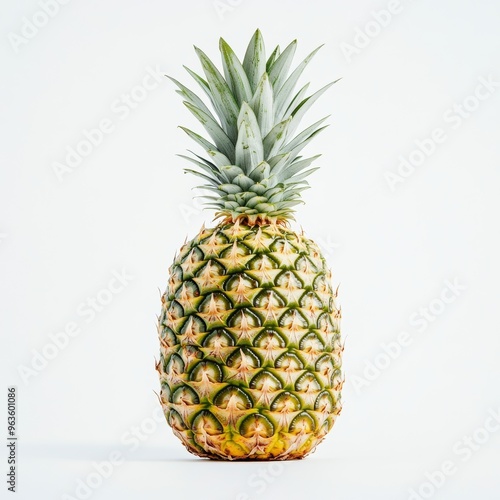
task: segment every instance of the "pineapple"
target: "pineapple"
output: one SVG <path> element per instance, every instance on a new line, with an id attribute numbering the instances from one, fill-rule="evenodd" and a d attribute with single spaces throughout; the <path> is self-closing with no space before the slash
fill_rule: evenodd
<path id="1" fill-rule="evenodd" d="M 343 382 L 341 363 L 340 311 L 335 302 L 338 293 L 331 288 L 331 274 L 317 245 L 301 233 L 293 232 L 289 222 L 307 184 L 306 177 L 316 169 L 308 168 L 318 157 L 302 158 L 298 154 L 323 128 L 324 118 L 294 135 L 302 116 L 331 84 L 306 97 L 308 84 L 295 93 L 294 88 L 300 76 L 318 48 L 289 74 L 297 41 L 290 43 L 282 53 L 278 46 L 266 61 L 262 34 L 257 30 L 251 39 L 242 63 L 224 40 L 220 41 L 224 77 L 202 50 L 196 49 L 206 78 L 186 69 L 207 96 L 213 111 L 191 90 L 172 78 L 186 106 L 207 130 L 210 141 L 187 128 L 182 129 L 205 151 L 203 156 L 184 157 L 197 167 L 186 171 L 201 177 L 205 183 L 207 206 L 216 210 L 217 227 L 203 228 L 196 237 L 183 245 L 170 268 L 168 287 L 162 297 L 162 307 L 158 325 L 161 353 L 156 365 L 161 385 L 160 400 L 169 424 L 188 451 L 201 457 L 230 460 L 281 460 L 302 458 L 315 449 L 329 431 L 341 409 L 340 399 Z"/>

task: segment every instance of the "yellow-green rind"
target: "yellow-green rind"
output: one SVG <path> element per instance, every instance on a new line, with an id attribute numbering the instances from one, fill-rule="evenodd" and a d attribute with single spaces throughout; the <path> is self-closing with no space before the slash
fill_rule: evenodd
<path id="1" fill-rule="evenodd" d="M 161 346 L 160 360 L 157 365 L 161 383 L 160 399 L 168 421 L 174 432 L 190 452 L 202 457 L 232 460 L 281 460 L 302 458 L 312 451 L 331 429 L 341 409 L 340 399 L 342 385 L 341 360 L 340 311 L 335 304 L 336 292 L 332 291 L 330 273 L 318 247 L 312 241 L 282 225 L 248 226 L 237 221 L 233 224 L 222 223 L 212 229 L 204 229 L 191 241 L 183 246 L 171 267 L 169 285 L 162 299 L 162 310 L 158 327 Z"/>

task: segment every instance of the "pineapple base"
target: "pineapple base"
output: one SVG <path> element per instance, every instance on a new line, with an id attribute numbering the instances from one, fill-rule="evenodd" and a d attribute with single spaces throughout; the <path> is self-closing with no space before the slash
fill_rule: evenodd
<path id="1" fill-rule="evenodd" d="M 160 401 L 173 432 L 190 452 L 198 456 L 218 460 L 289 460 L 302 458 L 313 451 L 331 429 L 341 409 L 341 391 L 343 383 L 341 363 L 340 311 L 335 304 L 336 294 L 330 286 L 331 276 L 319 249 L 312 241 L 282 225 L 248 226 L 237 221 L 233 224 L 222 223 L 213 229 L 203 229 L 194 239 L 183 246 L 170 269 L 169 285 L 162 299 L 162 312 L 159 318 L 160 359 L 156 365 L 161 385 Z"/>
<path id="2" fill-rule="evenodd" d="M 227 439 L 214 439 L 201 434 L 195 435 L 190 431 L 179 432 L 174 430 L 174 434 L 180 439 L 189 452 L 201 458 L 206 458 L 214 460 L 247 460 L 252 461 L 295 460 L 302 459 L 316 450 L 316 446 L 325 438 L 312 434 L 305 434 L 297 435 L 284 432 L 277 434 L 270 439 L 267 445 L 256 445 L 256 439 L 242 437 L 237 435 Z"/>

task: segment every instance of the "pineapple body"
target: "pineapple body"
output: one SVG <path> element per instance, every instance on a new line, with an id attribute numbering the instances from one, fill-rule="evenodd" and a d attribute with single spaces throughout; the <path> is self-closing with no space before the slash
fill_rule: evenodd
<path id="1" fill-rule="evenodd" d="M 314 50 L 292 70 L 291 66 L 297 43 L 294 39 L 282 52 L 278 45 L 267 57 L 262 33 L 256 30 L 241 61 L 222 38 L 219 44 L 222 61 L 222 73 L 202 50 L 195 48 L 205 76 L 185 68 L 203 93 L 204 99 L 176 79 L 171 78 L 185 105 L 206 131 L 207 137 L 187 128 L 181 127 L 203 152 L 181 157 L 195 167 L 184 170 L 203 180 L 205 207 L 216 210 L 215 217 L 223 220 L 213 229 L 202 229 L 194 239 L 183 246 L 170 269 L 169 285 L 163 296 L 158 328 L 161 353 L 156 367 L 160 374 L 161 390 L 160 399 L 170 426 L 189 451 L 201 457 L 235 460 L 242 459 L 282 460 L 301 458 L 311 452 L 330 430 L 341 408 L 340 393 L 342 386 L 341 361 L 340 314 L 330 282 L 330 273 L 318 247 L 311 240 L 289 229 L 296 206 L 301 203 L 301 192 L 309 187 L 307 179 L 317 168 L 312 166 L 320 155 L 302 157 L 302 152 L 324 128 L 325 117 L 300 130 L 301 119 L 333 82 L 308 95 L 308 84 L 296 89 L 302 73 L 319 49 Z"/>
<path id="2" fill-rule="evenodd" d="M 203 229 L 193 240 L 185 244 L 171 266 L 169 283 L 163 298 L 158 328 L 162 352 L 157 367 L 161 383 L 160 399 L 168 422 L 176 435 L 191 453 L 203 457 L 234 460 L 243 459 L 281 460 L 302 458 L 313 450 L 329 431 L 341 409 L 340 394 L 342 386 L 341 361 L 340 312 L 335 303 L 336 294 L 332 289 L 330 272 L 317 245 L 302 235 L 294 232 L 286 224 L 248 225 L 237 221 L 233 223 L 224 222 L 211 229 Z"/>

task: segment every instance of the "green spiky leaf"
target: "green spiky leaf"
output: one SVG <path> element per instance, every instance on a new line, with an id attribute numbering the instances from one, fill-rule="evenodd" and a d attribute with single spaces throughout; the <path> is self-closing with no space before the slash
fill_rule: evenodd
<path id="1" fill-rule="evenodd" d="M 291 100 L 290 97 L 298 80 L 306 67 L 321 47 L 321 45 L 308 55 L 292 73 L 276 93 L 275 102 L 275 114 L 277 118 L 282 116 L 282 113 L 286 108 Z"/>
<path id="2" fill-rule="evenodd" d="M 206 55 L 203 51 L 195 47 L 196 52 L 199 58 L 206 76 L 209 87 L 212 100 L 217 111 L 224 123 L 226 132 L 233 140 L 236 135 L 236 131 L 235 124 L 238 116 L 239 110 L 236 100 L 227 83 L 210 59 Z"/>
<path id="3" fill-rule="evenodd" d="M 263 221 L 268 217 L 291 218 L 294 206 L 301 203 L 301 192 L 309 187 L 306 178 L 318 168 L 310 166 L 320 155 L 303 158 L 299 155 L 325 127 L 326 117 L 314 123 L 295 135 L 301 121 L 306 113 L 334 82 L 307 96 L 308 82 L 296 92 L 295 88 L 305 69 L 319 49 L 315 49 L 296 68 L 292 68 L 297 42 L 293 41 L 281 52 L 278 45 L 267 59 L 262 34 L 257 29 L 248 45 L 242 63 L 225 40 L 220 39 L 220 49 L 222 60 L 222 73 L 201 49 L 195 47 L 205 78 L 186 67 L 187 71 L 202 90 L 206 97 L 202 98 L 181 82 L 169 77 L 177 87 L 176 92 L 182 96 L 185 105 L 204 127 L 210 140 L 185 127 L 180 127 L 203 151 L 201 155 L 181 156 L 195 166 L 198 170 L 186 169 L 186 171 L 203 179 L 206 184 L 202 187 L 210 192 L 211 196 L 203 196 L 207 206 L 218 209 L 218 214 L 235 218 L 239 215 L 258 215 Z"/>
<path id="4" fill-rule="evenodd" d="M 293 40 L 285 49 L 276 59 L 270 66 L 269 70 L 269 78 L 272 85 L 276 93 L 280 88 L 281 88 L 286 78 L 294 56 L 296 50 L 297 44 L 297 40 Z"/>
<path id="5" fill-rule="evenodd" d="M 248 78 L 253 93 L 254 92 L 263 74 L 266 70 L 265 50 L 264 43 L 260 30 L 257 29 L 250 41 L 245 54 L 243 62 L 243 68 Z"/>
<path id="6" fill-rule="evenodd" d="M 263 145 L 259 126 L 257 120 L 253 111 L 245 101 L 241 108 L 240 114 L 238 118 L 238 138 L 236 144 L 235 153 L 236 163 L 242 166 L 247 173 L 255 168 L 263 159 Z"/>
<path id="7" fill-rule="evenodd" d="M 221 38 L 220 41 L 220 49 L 222 56 L 223 68 L 226 79 L 235 97 L 236 102 L 241 106 L 241 103 L 245 101 L 250 102 L 253 93 L 247 75 L 244 70 L 242 65 L 229 45 Z"/>
<path id="8" fill-rule="evenodd" d="M 260 129 L 260 133 L 262 137 L 265 137 L 271 129 L 274 123 L 273 96 L 273 91 L 267 73 L 264 73 L 250 102 L 250 104 L 256 115 Z"/>
<path id="9" fill-rule="evenodd" d="M 212 115 L 206 113 L 192 104 L 186 101 L 183 102 L 186 106 L 200 122 L 215 142 L 215 144 L 220 151 L 230 159 L 234 154 L 234 148 L 231 141 L 224 131 L 214 119 Z"/>

